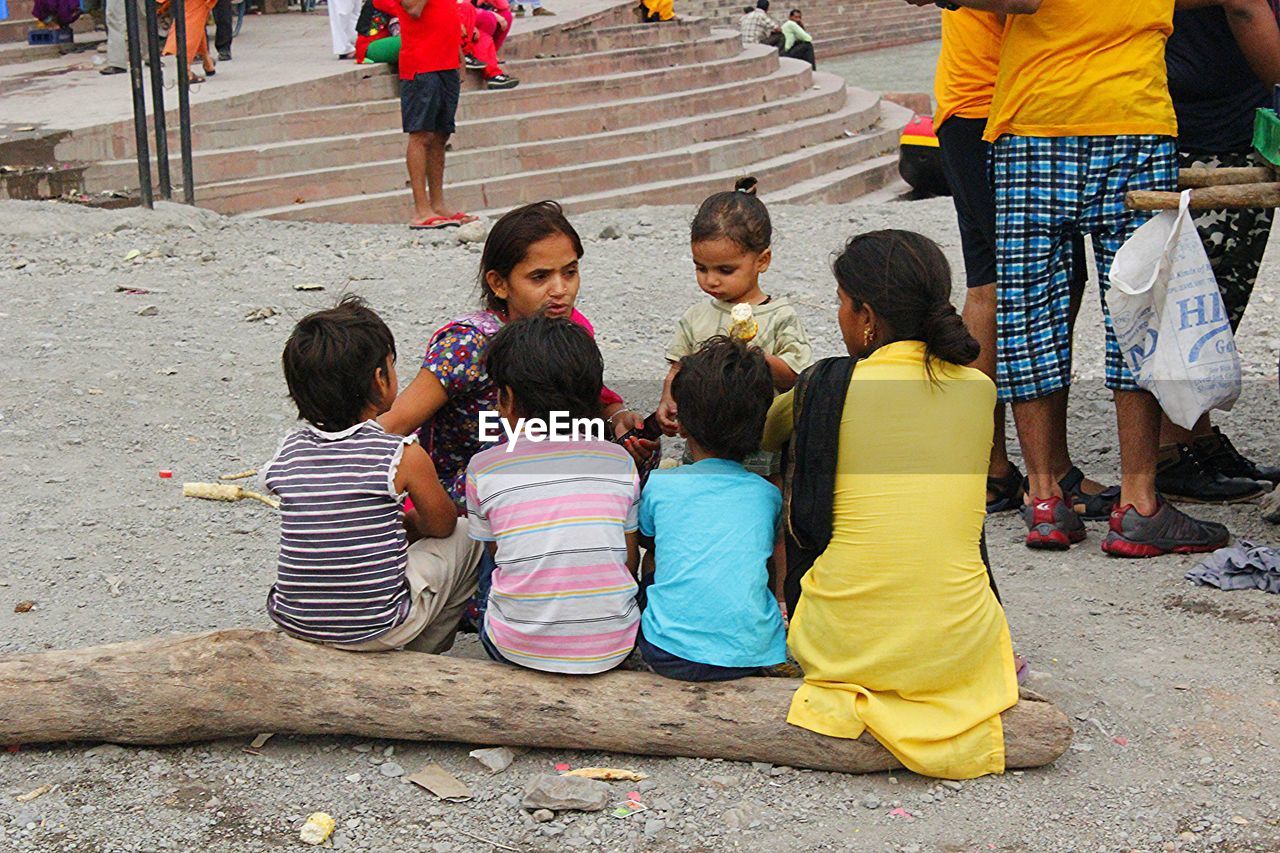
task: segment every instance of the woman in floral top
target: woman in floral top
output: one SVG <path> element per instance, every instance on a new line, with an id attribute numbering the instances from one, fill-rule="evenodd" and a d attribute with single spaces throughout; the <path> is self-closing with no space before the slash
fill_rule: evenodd
<path id="1" fill-rule="evenodd" d="M 471 456 L 490 445 L 479 440 L 481 412 L 497 410 L 497 391 L 483 367 L 488 343 L 505 322 L 537 314 L 570 318 L 593 333 L 590 321 L 573 307 L 579 288 L 579 262 L 584 250 L 579 236 L 555 202 L 542 202 L 515 209 L 501 218 L 492 228 L 482 254 L 480 280 L 486 308 L 454 319 L 435 332 L 428 345 L 420 372 L 379 421 L 387 431 L 404 435 L 416 430 L 436 467 L 438 477 L 460 509 L 465 506 L 465 472 Z M 606 387 L 601 396 L 602 409 L 617 437 L 643 422 L 639 415 L 625 408 L 621 397 Z M 634 438 L 627 447 L 636 455 L 647 458 L 656 448 L 656 443 Z"/>

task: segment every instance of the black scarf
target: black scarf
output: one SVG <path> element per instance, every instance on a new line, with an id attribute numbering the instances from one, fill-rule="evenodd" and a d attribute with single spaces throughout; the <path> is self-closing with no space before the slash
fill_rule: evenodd
<path id="1" fill-rule="evenodd" d="M 788 448 L 784 492 L 784 515 L 786 526 L 787 572 L 783 588 L 789 612 L 794 614 L 799 597 L 801 580 L 827 546 L 831 537 L 840 425 L 848 387 L 857 359 L 846 356 L 823 359 L 810 367 L 797 378 L 793 392 L 794 431 Z"/>

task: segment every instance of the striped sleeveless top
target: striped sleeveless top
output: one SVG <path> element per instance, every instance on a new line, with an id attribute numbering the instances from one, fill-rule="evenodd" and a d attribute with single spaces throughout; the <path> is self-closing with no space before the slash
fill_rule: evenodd
<path id="1" fill-rule="evenodd" d="M 281 531 L 277 581 L 268 595 L 268 614 L 287 632 L 303 639 L 327 643 L 354 643 L 374 639 L 402 623 L 408 615 L 410 599 L 406 575 L 408 546 L 403 524 L 403 496 L 395 492 L 394 477 L 405 446 L 417 439 L 391 435 L 371 420 L 332 434 L 310 426 L 290 433 L 262 474 L 266 487 L 281 498 Z"/>

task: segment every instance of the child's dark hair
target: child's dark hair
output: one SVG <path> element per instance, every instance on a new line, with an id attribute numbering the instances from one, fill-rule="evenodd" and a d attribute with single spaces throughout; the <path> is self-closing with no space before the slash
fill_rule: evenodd
<path id="1" fill-rule="evenodd" d="M 374 380 L 378 369 L 385 368 L 388 356 L 395 360 L 396 352 L 393 335 L 382 319 L 359 296 L 347 295 L 336 307 L 310 314 L 297 323 L 284 348 L 282 362 L 290 397 L 298 407 L 299 417 L 326 431 L 337 432 L 355 425 L 368 405 L 378 402 L 374 396 Z"/>
<path id="2" fill-rule="evenodd" d="M 701 448 L 714 457 L 740 461 L 759 448 L 766 416 L 773 397 L 773 379 L 765 358 L 760 350 L 724 336 L 715 336 L 705 341 L 698 351 L 681 359 L 671 389 L 682 428 Z"/>
<path id="3" fill-rule="evenodd" d="M 551 318 L 539 315 L 508 323 L 492 339 L 487 352 L 486 367 L 489 378 L 499 389 L 511 388 L 519 417 L 548 420 L 551 412 L 567 412 L 570 418 L 601 418 L 600 396 L 603 384 L 603 361 L 600 351 L 588 332 L 581 326 L 566 318 Z"/>
<path id="4" fill-rule="evenodd" d="M 569 238 L 579 259 L 584 253 L 581 238 L 564 214 L 560 203 L 550 200 L 545 200 L 513 209 L 503 215 L 492 227 L 485 242 L 481 258 L 478 280 L 483 300 L 489 310 L 506 312 L 506 303 L 493 292 L 487 280 L 487 273 L 493 271 L 506 280 L 515 267 L 524 260 L 531 245 L 556 234 L 562 234 Z"/>
<path id="5" fill-rule="evenodd" d="M 867 303 L 888 326 L 895 340 L 919 340 L 925 342 L 928 357 L 962 365 L 969 364 L 979 356 L 980 346 L 968 331 L 950 300 L 952 276 L 946 257 L 935 242 L 918 233 L 902 230 L 880 230 L 852 237 L 833 263 L 833 272 L 839 286 L 853 301 L 857 308 Z M 932 371 L 926 360 L 926 368 L 932 378 Z"/>
<path id="6" fill-rule="evenodd" d="M 691 227 L 691 242 L 695 243 L 724 238 L 732 241 L 747 251 L 760 253 L 769 248 L 772 242 L 772 230 L 771 221 L 766 205 L 756 197 L 757 178 L 745 177 L 737 181 L 734 191 L 717 193 L 704 200 L 694 217 Z"/>

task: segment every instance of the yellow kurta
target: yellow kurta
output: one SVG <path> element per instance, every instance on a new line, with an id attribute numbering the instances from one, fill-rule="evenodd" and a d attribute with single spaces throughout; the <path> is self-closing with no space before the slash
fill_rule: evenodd
<path id="1" fill-rule="evenodd" d="M 992 437 L 995 388 L 978 370 L 935 362 L 935 384 L 924 373 L 924 345 L 911 340 L 883 346 L 857 365 L 848 389 L 840 429 L 832 540 L 805 577 L 788 639 L 791 653 L 804 670 L 806 680 L 793 699 L 787 722 L 830 736 L 857 739 L 866 729 L 913 772 L 956 780 L 1004 771 L 1004 747 L 1000 713 L 1017 702 L 1018 692 L 1010 636 L 1004 612 L 991 591 L 978 547 L 985 514 L 985 483 Z M 765 448 L 777 449 L 788 436 L 792 425 L 791 393 L 777 399 L 766 424 Z"/>

